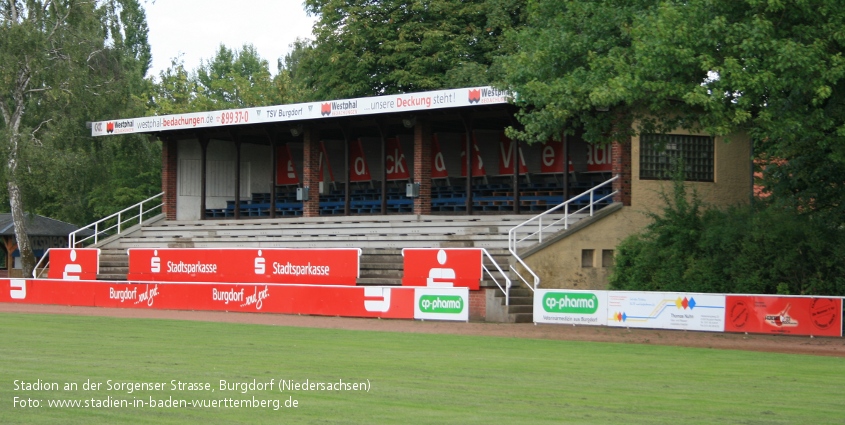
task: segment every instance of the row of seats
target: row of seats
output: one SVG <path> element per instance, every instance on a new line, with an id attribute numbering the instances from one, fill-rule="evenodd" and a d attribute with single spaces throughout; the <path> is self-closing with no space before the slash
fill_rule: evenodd
<path id="1" fill-rule="evenodd" d="M 474 185 L 472 209 L 478 212 L 512 212 L 514 208 L 513 192 L 509 190 L 511 186 L 504 184 Z M 542 212 L 564 201 L 559 188 L 552 183 L 536 183 L 534 184 L 520 184 L 520 210 L 526 212 Z M 466 197 L 465 188 L 457 186 L 433 186 L 432 191 L 431 212 L 452 213 L 466 211 Z M 381 197 L 378 189 L 352 189 L 350 199 L 350 214 L 381 214 Z M 251 200 L 240 201 L 240 215 L 246 217 L 270 217 L 270 193 L 253 193 Z M 302 201 L 296 201 L 296 192 L 278 192 L 275 207 L 277 217 L 302 216 Z M 345 211 L 345 194 L 341 191 L 335 190 L 320 197 L 320 215 L 343 215 Z M 387 195 L 387 213 L 411 213 L 413 209 L 413 200 L 406 197 L 404 192 L 397 188 L 390 188 Z M 227 207 L 220 209 L 206 209 L 206 216 L 210 218 L 225 218 L 234 217 L 235 201 L 227 201 Z M 590 198 L 586 191 L 589 187 L 582 183 L 572 185 L 577 197 L 572 206 L 579 207 L 589 204 Z M 594 192 L 594 199 L 599 199 L 611 193 L 611 187 L 601 187 Z M 609 204 L 609 199 L 602 203 Z M 577 192 L 583 193 L 579 197 Z"/>

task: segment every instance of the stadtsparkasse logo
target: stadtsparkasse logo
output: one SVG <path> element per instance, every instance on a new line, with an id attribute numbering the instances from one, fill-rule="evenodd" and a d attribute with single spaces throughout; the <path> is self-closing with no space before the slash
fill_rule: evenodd
<path id="1" fill-rule="evenodd" d="M 110 134 L 114 132 L 114 123 L 112 122 L 108 122 L 106 125 L 106 130 L 108 134 Z"/>
<path id="2" fill-rule="evenodd" d="M 478 88 L 473 90 L 469 90 L 468 97 L 469 102 L 470 104 L 479 103 L 481 99 L 481 92 Z"/>
<path id="3" fill-rule="evenodd" d="M 332 108 L 331 103 L 324 103 L 322 104 L 321 105 L 321 115 L 323 116 L 327 116 L 331 115 L 332 111 Z"/>

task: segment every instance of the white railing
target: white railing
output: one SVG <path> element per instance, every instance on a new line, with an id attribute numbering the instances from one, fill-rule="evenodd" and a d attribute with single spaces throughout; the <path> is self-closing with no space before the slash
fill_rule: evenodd
<path id="1" fill-rule="evenodd" d="M 527 245 L 535 245 L 543 243 L 544 234 L 550 234 L 569 229 L 570 217 L 589 210 L 589 216 L 594 216 L 596 205 L 616 195 L 618 190 L 596 199 L 596 190 L 611 184 L 621 176 L 617 175 L 585 192 L 562 203 L 510 229 L 508 235 L 508 247 L 509 251 L 516 261 L 520 265 L 531 275 L 532 281 L 530 282 L 518 272 L 514 265 L 509 266 L 515 275 L 533 291 L 540 285 L 540 278 L 523 260 L 518 253 L 518 249 Z M 586 197 L 590 198 L 588 204 L 570 213 L 570 205 L 576 201 L 582 201 Z M 563 212 L 563 216 L 558 218 L 550 216 L 556 212 Z"/>
<path id="2" fill-rule="evenodd" d="M 154 215 L 149 214 L 156 210 L 160 210 L 163 205 L 162 199 L 164 192 L 154 196 L 109 216 L 79 229 L 69 234 L 69 247 L 72 248 L 86 244 L 97 244 L 102 234 L 106 237 L 121 234 L 124 230 L 137 224 L 142 224 L 145 216 L 148 218 Z M 93 230 L 93 234 L 77 240 L 77 236 L 86 229 Z"/>
<path id="3" fill-rule="evenodd" d="M 43 274 L 43 273 L 49 266 L 49 255 L 52 248 L 48 248 L 41 257 L 33 269 L 32 276 L 35 280 L 39 278 L 39 274 Z M 38 272 L 38 268 L 45 259 L 48 259 L 41 270 L 41 273 Z"/>
<path id="4" fill-rule="evenodd" d="M 487 250 L 482 248 L 482 251 L 484 254 L 490 261 L 498 272 L 500 276 L 504 281 L 504 288 L 496 277 L 487 267 L 482 260 L 482 268 L 493 281 L 505 295 L 506 305 L 509 305 L 509 294 L 512 283 L 510 279 L 507 275 L 493 258 Z"/>

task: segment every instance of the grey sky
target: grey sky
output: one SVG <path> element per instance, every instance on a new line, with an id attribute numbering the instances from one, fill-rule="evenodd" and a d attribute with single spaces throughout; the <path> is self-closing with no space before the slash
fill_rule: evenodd
<path id="1" fill-rule="evenodd" d="M 153 60 L 149 74 L 157 77 L 161 71 L 169 67 L 172 59 L 182 54 L 187 70 L 194 70 L 202 60 L 212 58 L 221 43 L 230 48 L 239 49 L 246 43 L 253 44 L 261 56 L 270 62 L 270 71 L 275 74 L 277 59 L 287 53 L 290 44 L 298 37 L 309 38 L 314 19 L 306 15 L 302 6 L 302 0 L 241 0 L 237 1 L 209 0 L 156 0 L 145 4 L 149 29 L 149 42 L 152 48 Z"/>

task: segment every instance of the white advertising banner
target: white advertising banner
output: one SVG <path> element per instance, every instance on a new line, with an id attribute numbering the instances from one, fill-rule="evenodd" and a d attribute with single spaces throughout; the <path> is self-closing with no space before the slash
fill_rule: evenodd
<path id="1" fill-rule="evenodd" d="M 482 104 L 507 104 L 510 98 L 509 93 L 490 87 L 476 87 L 350 99 L 226 110 L 113 120 L 93 122 L 91 126 L 92 136 L 159 132 L 163 131 L 217 127 L 224 126 L 284 122 L 327 118 L 356 115 L 370 115 L 383 113 L 406 112 L 472 106 Z"/>
<path id="2" fill-rule="evenodd" d="M 703 331 L 723 332 L 725 327 L 725 314 L 726 296 L 720 295 L 689 293 L 654 292 L 635 292 L 609 291 L 607 295 L 608 315 L 608 326 Z"/>
<path id="3" fill-rule="evenodd" d="M 437 288 L 419 287 L 415 289 L 414 312 L 414 319 L 433 320 L 460 321 L 469 321 L 469 289 L 465 287 L 447 288 Z"/>
<path id="4" fill-rule="evenodd" d="M 607 325 L 608 321 L 607 296 L 607 291 L 591 291 L 556 289 L 538 289 L 534 295 L 534 322 L 573 325 Z"/>

